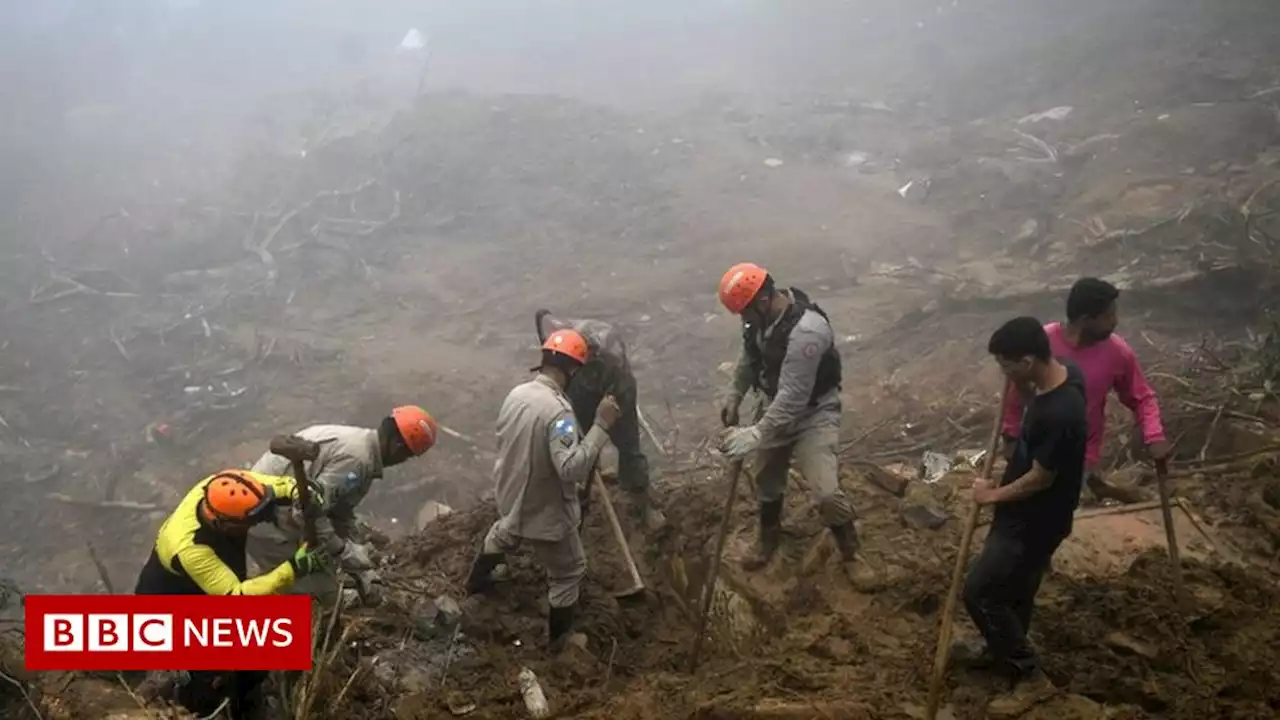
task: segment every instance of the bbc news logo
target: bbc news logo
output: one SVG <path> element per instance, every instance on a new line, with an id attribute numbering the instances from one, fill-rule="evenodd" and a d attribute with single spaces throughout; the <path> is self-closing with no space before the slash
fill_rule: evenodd
<path id="1" fill-rule="evenodd" d="M 25 662 L 27 670 L 307 670 L 311 668 L 311 601 L 308 595 L 259 596 L 28 595 L 25 600 Z"/>

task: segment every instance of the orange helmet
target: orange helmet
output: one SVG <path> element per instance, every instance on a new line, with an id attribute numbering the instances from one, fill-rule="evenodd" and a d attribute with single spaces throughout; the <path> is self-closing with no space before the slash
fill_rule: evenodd
<path id="1" fill-rule="evenodd" d="M 754 299 L 764 285 L 768 276 L 768 272 L 760 266 L 750 263 L 743 263 L 732 266 L 724 275 L 719 285 L 719 298 L 723 305 L 731 312 L 735 314 L 741 314 Z"/>
<path id="2" fill-rule="evenodd" d="M 260 517 L 262 512 L 275 499 L 273 490 L 245 472 L 238 470 L 227 470 L 214 475 L 205 486 L 203 505 L 207 519 L 244 523 L 251 522 Z"/>
<path id="3" fill-rule="evenodd" d="M 431 449 L 435 444 L 439 428 L 438 424 L 430 414 L 422 407 L 411 405 L 397 407 L 393 410 L 391 415 L 401 436 L 409 450 L 415 455 L 420 455 Z"/>
<path id="4" fill-rule="evenodd" d="M 588 346 L 584 337 L 574 330 L 562 329 L 551 334 L 542 345 L 542 349 L 560 354 L 572 359 L 584 365 L 588 359 Z"/>

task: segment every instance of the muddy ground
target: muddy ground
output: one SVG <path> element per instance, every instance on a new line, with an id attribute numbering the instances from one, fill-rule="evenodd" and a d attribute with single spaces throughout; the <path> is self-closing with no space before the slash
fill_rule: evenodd
<path id="1" fill-rule="evenodd" d="M 1083 540 L 1042 592 L 1035 636 L 1066 699 L 1036 711 L 1040 717 L 1271 717 L 1275 712 L 1274 601 L 1280 531 L 1273 386 L 1279 356 L 1260 307 L 1276 293 L 1280 147 L 1273 40 L 1280 20 L 1266 2 L 1187 2 L 1024 10 L 1025 3 L 985 2 L 955 10 L 900 3 L 887 23 L 938 17 L 896 45 L 865 28 L 861 52 L 906 53 L 920 63 L 880 74 L 834 62 L 829 76 L 771 75 L 775 93 L 722 92 L 660 110 L 547 95 L 433 91 L 377 123 L 350 88 L 327 88 L 325 133 L 266 139 L 233 162 L 227 181 L 201 185 L 123 165 L 54 199 L 34 197 L 14 225 L 17 252 L 0 267 L 0 449 L 9 469 L 0 517 L 0 563 L 26 590 L 103 591 L 84 545 L 94 545 L 117 592 L 130 589 L 155 527 L 186 487 L 213 470 L 255 459 L 271 434 L 317 422 L 373 423 L 395 403 L 421 402 L 457 433 L 422 460 L 394 469 L 366 501 L 368 520 L 395 540 L 383 551 L 395 603 L 382 613 L 358 612 L 322 691 L 331 717 L 444 717 L 473 703 L 472 717 L 515 717 L 520 711 L 514 676 L 523 664 L 537 671 L 562 717 L 912 717 L 923 703 L 939 610 L 958 540 L 955 517 L 933 531 L 905 525 L 900 510 L 918 504 L 962 516 L 967 473 L 894 497 L 871 480 L 880 472 L 910 474 L 922 451 L 980 449 L 998 381 L 982 347 L 992 327 L 1012 314 L 1060 317 L 1063 291 L 1079 274 L 1102 274 L 1124 287 L 1122 328 L 1156 384 L 1176 448 L 1177 488 L 1221 547 L 1187 546 L 1190 614 L 1178 620 L 1152 534 L 1103 518 L 1081 520 Z M 638 544 L 654 592 L 647 602 L 619 607 L 608 594 L 624 581 L 599 511 L 588 522 L 587 652 L 561 665 L 541 660 L 542 582 L 524 559 L 493 599 L 463 601 L 458 586 L 485 523 L 493 413 L 534 356 L 532 314 L 539 306 L 614 321 L 630 335 L 644 408 L 670 457 L 651 452 L 670 529 Z M 868 558 L 886 573 L 880 593 L 857 594 L 839 574 L 803 492 L 791 492 L 785 562 L 752 577 L 735 568 L 754 537 L 749 482 L 741 486 L 710 649 L 696 680 L 687 674 L 694 601 L 727 487 L 705 449 L 737 333 L 713 296 L 722 268 L 749 257 L 816 295 L 835 321 L 846 366 L 846 487 L 855 497 Z M 1127 449 L 1129 421 L 1117 409 L 1110 459 L 1141 495 L 1155 497 L 1150 478 Z M 981 675 L 952 677 L 947 699 L 957 717 L 976 717 L 994 685 Z M 434 626 L 429 601 L 445 593 L 463 603 L 463 622 L 444 683 L 439 680 L 453 635 Z M 941 39 L 961 30 L 990 40 L 991 50 L 960 63 Z M 78 679 L 90 708 L 130 708 L 129 696 Z M 415 535 L 417 509 L 432 499 L 461 509 Z"/>

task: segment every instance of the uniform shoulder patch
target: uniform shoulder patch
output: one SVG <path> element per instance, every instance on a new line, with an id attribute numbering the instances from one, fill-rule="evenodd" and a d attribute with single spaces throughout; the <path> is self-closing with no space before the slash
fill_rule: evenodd
<path id="1" fill-rule="evenodd" d="M 803 347 L 802 352 L 804 357 L 808 359 L 815 357 L 818 351 L 818 344 L 814 342 L 810 342 Z"/>
<path id="2" fill-rule="evenodd" d="M 569 417 L 563 417 L 556 421 L 552 429 L 552 437 L 566 446 L 572 445 L 577 440 L 577 426 L 575 420 Z"/>

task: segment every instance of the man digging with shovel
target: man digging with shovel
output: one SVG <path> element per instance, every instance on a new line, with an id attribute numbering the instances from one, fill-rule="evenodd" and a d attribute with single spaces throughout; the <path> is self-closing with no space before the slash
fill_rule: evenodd
<path id="1" fill-rule="evenodd" d="M 358 600 L 370 606 L 380 604 L 382 593 L 366 547 L 358 541 L 356 508 L 385 469 L 425 453 L 435 445 L 439 425 L 425 409 L 410 405 L 395 408 L 375 429 L 336 425 L 313 425 L 297 433 L 297 437 L 319 444 L 319 455 L 304 468 L 320 511 L 315 518 L 317 541 L 329 559 L 328 566 L 342 569 L 358 583 Z M 256 525 L 250 530 L 248 547 L 251 556 L 263 567 L 273 567 L 297 547 L 303 536 L 303 528 L 296 513 L 276 512 L 271 522 Z M 320 573 L 294 585 L 294 593 L 312 593 L 326 608 L 333 605 L 337 582 L 331 574 Z M 267 451 L 252 467 L 252 471 L 269 475 L 290 475 L 291 459 Z M 344 597 L 344 603 L 351 603 L 355 597 Z"/>
<path id="2" fill-rule="evenodd" d="M 729 396 L 720 414 L 727 431 L 721 448 L 730 458 L 742 458 L 758 450 L 764 460 L 757 473 L 760 531 L 758 554 L 744 563 L 746 570 L 762 570 L 779 548 L 784 497 L 790 465 L 793 459 L 815 498 L 822 520 L 830 530 L 851 582 L 859 589 L 872 590 L 879 578 L 857 558 L 858 543 L 851 504 L 839 484 L 837 455 L 841 417 L 841 362 L 828 316 L 799 289 L 778 289 L 767 270 L 746 262 L 730 268 L 720 283 L 719 298 L 726 308 L 743 319 L 743 343 Z M 739 407 L 746 392 L 755 387 L 768 399 L 768 405 L 756 424 L 738 428 Z"/>
<path id="3" fill-rule="evenodd" d="M 650 492 L 650 480 L 648 460 L 641 446 L 639 412 L 637 402 L 637 384 L 628 360 L 626 344 L 618 330 L 608 323 L 592 319 L 558 319 L 549 310 L 539 309 L 534 316 L 540 343 L 556 330 L 571 329 L 579 333 L 588 343 L 588 359 L 565 391 L 584 432 L 591 430 L 595 409 L 606 395 L 615 396 L 622 414 L 607 434 L 618 452 L 618 483 L 627 494 L 632 518 L 642 530 L 655 531 L 665 525 L 665 516 L 653 504 Z"/>
<path id="4" fill-rule="evenodd" d="M 606 395 L 597 404 L 591 429 L 583 437 L 565 388 L 588 360 L 588 342 L 575 330 L 557 330 L 544 341 L 536 377 L 514 388 L 504 400 L 497 422 L 498 456 L 494 469 L 498 518 L 486 533 L 465 585 L 469 593 L 482 593 L 492 585 L 492 570 L 522 544 L 530 547 L 547 573 L 549 605 L 548 650 L 553 655 L 564 649 L 571 634 L 580 588 L 587 566 L 580 534 L 581 499 L 589 489 L 588 481 L 611 428 L 618 422 L 621 412 L 613 397 Z"/>

